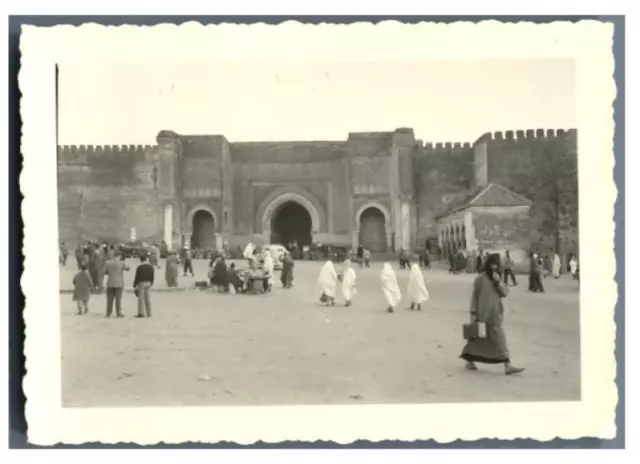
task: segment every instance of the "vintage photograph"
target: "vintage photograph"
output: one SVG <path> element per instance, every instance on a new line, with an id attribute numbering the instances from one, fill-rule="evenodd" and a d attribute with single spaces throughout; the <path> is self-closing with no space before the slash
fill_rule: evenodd
<path id="1" fill-rule="evenodd" d="M 614 307 L 616 302 L 613 207 L 617 193 L 613 178 L 613 98 L 611 28 L 596 22 L 537 25 L 488 23 L 305 25 L 292 22 L 275 26 L 158 27 L 30 29 L 22 37 L 23 175 L 26 265 L 24 277 L 27 373 L 24 383 L 30 433 L 37 443 L 130 443 L 331 441 L 432 439 L 447 442 L 488 437 L 549 439 L 615 435 L 616 378 Z"/>
<path id="2" fill-rule="evenodd" d="M 579 238 L 575 68 L 571 60 L 489 60 L 464 62 L 450 61 L 252 65 L 59 65 L 57 79 L 58 132 L 58 215 L 63 405 L 71 407 L 400 403 L 580 400 Z"/>

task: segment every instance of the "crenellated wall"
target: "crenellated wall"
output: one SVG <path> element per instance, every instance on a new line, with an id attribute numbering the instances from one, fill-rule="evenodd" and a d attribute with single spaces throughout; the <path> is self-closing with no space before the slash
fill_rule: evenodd
<path id="1" fill-rule="evenodd" d="M 437 237 L 437 223 L 434 217 L 448 210 L 452 204 L 462 199 L 468 194 L 473 182 L 473 149 L 470 143 L 448 143 L 426 143 L 421 150 L 417 150 L 414 159 L 414 177 L 416 212 L 417 219 L 416 242 L 417 246 L 423 246 L 426 239 Z"/>
<path id="2" fill-rule="evenodd" d="M 134 155 L 134 156 L 151 152 L 156 147 L 153 145 L 108 145 L 104 146 L 82 145 L 60 145 L 58 148 L 58 163 L 80 163 L 84 162 L 89 158 L 98 155 L 104 160 L 112 160 L 117 161 L 123 155 Z"/>
<path id="3" fill-rule="evenodd" d="M 80 146 L 60 146 L 58 150 L 58 210 L 60 239 L 72 244 L 86 239 L 114 240 L 128 237 L 132 227 L 136 228 L 137 237 L 148 239 L 161 239 L 162 222 L 157 191 L 157 174 L 155 156 L 156 146 Z"/>
<path id="4" fill-rule="evenodd" d="M 554 212 L 555 185 L 565 192 L 561 196 L 562 209 L 566 218 L 562 218 L 561 225 L 564 250 L 575 251 L 577 248 L 578 183 L 577 174 L 577 131 L 573 129 L 536 129 L 487 133 L 480 137 L 474 145 L 476 156 L 476 174 L 473 184 L 481 186 L 487 183 L 496 183 L 528 198 L 534 202 L 530 212 L 531 216 L 531 245 L 547 249 L 554 246 L 554 238 L 551 229 L 554 222 Z"/>
<path id="5" fill-rule="evenodd" d="M 473 143 L 423 143 L 415 138 L 413 129 L 401 128 L 391 132 L 350 133 L 345 141 L 275 142 L 251 142 L 229 143 L 223 135 L 186 136 L 167 131 L 158 133 L 158 145 L 90 146 L 58 146 L 58 172 L 60 239 L 71 243 L 89 239 L 114 240 L 128 238 L 131 227 L 135 227 L 139 238 L 147 240 L 163 239 L 164 206 L 173 205 L 173 238 L 178 244 L 180 234 L 190 232 L 189 212 L 203 204 L 216 215 L 215 230 L 234 244 L 262 235 L 262 224 L 257 216 L 266 198 L 288 189 L 306 197 L 317 209 L 322 221 L 318 232 L 329 241 L 350 241 L 357 228 L 354 217 L 359 208 L 367 204 L 382 204 L 388 211 L 389 233 L 394 235 L 395 244 L 406 243 L 409 223 L 411 247 L 421 247 L 427 239 L 437 237 L 436 216 L 487 183 L 497 183 L 532 200 L 530 239 L 533 247 L 547 248 L 553 245 L 548 231 L 550 195 L 549 178 L 574 195 L 567 202 L 563 233 L 569 243 L 566 249 L 577 247 L 577 132 L 573 130 L 535 130 L 486 133 Z"/>

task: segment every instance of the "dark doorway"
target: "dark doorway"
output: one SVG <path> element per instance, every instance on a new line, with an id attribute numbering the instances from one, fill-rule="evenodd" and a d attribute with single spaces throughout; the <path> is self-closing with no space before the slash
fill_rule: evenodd
<path id="1" fill-rule="evenodd" d="M 382 212 L 377 207 L 369 207 L 363 211 L 360 217 L 360 232 L 359 241 L 362 246 L 372 252 L 381 253 L 386 252 L 387 248 L 385 229 L 385 218 Z"/>
<path id="2" fill-rule="evenodd" d="M 198 210 L 193 217 L 191 247 L 195 249 L 215 249 L 215 222 L 213 216 L 207 210 Z"/>
<path id="3" fill-rule="evenodd" d="M 282 205 L 273 213 L 272 220 L 272 227 L 271 244 L 280 244 L 286 246 L 291 242 L 296 241 L 299 246 L 310 245 L 312 240 L 311 233 L 312 222 L 311 217 L 307 209 L 298 203 L 294 202 L 287 202 Z"/>

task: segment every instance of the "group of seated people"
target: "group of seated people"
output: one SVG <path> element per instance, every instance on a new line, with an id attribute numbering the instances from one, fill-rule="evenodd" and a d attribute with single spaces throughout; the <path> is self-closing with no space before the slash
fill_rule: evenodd
<path id="1" fill-rule="evenodd" d="M 236 269 L 235 263 L 230 263 L 228 266 L 226 260 L 222 255 L 217 255 L 210 260 L 209 267 L 209 283 L 211 287 L 221 293 L 234 293 L 236 294 L 255 293 L 251 286 L 252 281 L 258 279 L 262 281 L 262 286 L 261 291 L 265 293 L 271 291 L 271 285 L 272 277 L 268 271 L 264 269 L 264 258 L 258 255 L 248 260 L 248 267 L 243 269 Z"/>

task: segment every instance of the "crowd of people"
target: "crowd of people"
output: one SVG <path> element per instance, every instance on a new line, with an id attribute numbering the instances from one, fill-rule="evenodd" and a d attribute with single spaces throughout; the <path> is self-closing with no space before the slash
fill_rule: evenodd
<path id="1" fill-rule="evenodd" d="M 471 322 L 483 324 L 485 331 L 483 336 L 469 337 L 460 356 L 465 362 L 465 367 L 472 371 L 478 370 L 477 363 L 496 364 L 503 364 L 506 376 L 523 372 L 525 368 L 517 367 L 512 364 L 503 327 L 504 310 L 503 299 L 507 297 L 509 292 L 501 267 L 501 258 L 499 254 L 486 255 L 481 271 L 474 281 L 470 306 Z M 353 299 L 358 293 L 356 286 L 357 277 L 351 261 L 347 259 L 338 273 L 335 268 L 334 263 L 328 259 L 323 266 L 318 277 L 318 284 L 321 292 L 320 301 L 328 306 L 334 306 L 338 297 L 338 287 L 346 307 L 352 306 Z M 424 303 L 429 300 L 429 292 L 426 286 L 422 270 L 418 263 L 409 264 L 410 272 L 407 287 L 409 311 L 421 311 Z M 389 262 L 384 262 L 380 278 L 382 290 L 387 306 L 387 313 L 393 313 L 402 300 L 402 294 L 395 271 Z M 400 268 L 404 269 L 408 263 L 403 263 Z"/>
<path id="2" fill-rule="evenodd" d="M 513 271 L 506 273 L 502 267 L 502 260 L 499 254 L 489 254 L 483 261 L 482 270 L 474 281 L 470 305 L 470 315 L 472 323 L 481 323 L 485 329 L 484 336 L 470 337 L 464 346 L 460 356 L 465 362 L 465 367 L 472 371 L 478 370 L 477 363 L 496 364 L 503 364 L 506 376 L 523 372 L 525 368 L 517 367 L 512 364 L 503 327 L 504 310 L 503 301 L 509 294 L 506 275 L 513 276 Z M 353 297 L 357 295 L 356 282 L 356 275 L 350 260 L 346 260 L 341 271 L 336 271 L 333 262 L 327 261 L 321 270 L 318 281 L 321 292 L 320 301 L 329 306 L 335 306 L 338 283 L 346 307 L 351 306 Z M 410 273 L 407 285 L 409 310 L 421 311 L 424 303 L 429 300 L 429 294 L 420 265 L 414 262 L 410 265 Z M 393 313 L 402 300 L 402 294 L 395 271 L 389 262 L 385 262 L 381 271 L 380 282 L 387 306 L 387 313 Z M 405 269 L 407 262 L 399 267 Z M 507 253 L 507 264 L 509 258 Z"/>
<path id="3" fill-rule="evenodd" d="M 551 249 L 549 254 L 542 255 L 538 250 L 529 253 L 529 291 L 535 293 L 544 292 L 544 279 L 551 277 L 558 280 L 562 271 L 561 257 Z M 514 262 L 508 249 L 503 256 L 497 255 L 500 260 L 500 276 L 506 286 L 510 281 L 512 286 L 519 285 L 514 271 Z M 450 274 L 459 274 L 469 269 L 469 259 L 466 250 L 460 250 L 448 256 Z M 475 272 L 481 274 L 486 267 L 490 254 L 486 251 L 478 250 L 474 265 Z M 567 256 L 567 270 L 575 280 L 579 280 L 579 267 L 576 253 Z"/>
<path id="4" fill-rule="evenodd" d="M 106 293 L 106 316 L 111 318 L 115 305 L 115 317 L 124 317 L 122 310 L 122 300 L 125 284 L 124 273 L 131 270 L 119 245 L 114 243 L 104 243 L 88 242 L 77 246 L 76 255 L 78 271 L 73 278 L 73 299 L 77 304 L 77 315 L 88 314 L 91 295 Z M 269 250 L 259 250 L 252 244 L 248 244 L 244 252 L 247 264 L 246 268 L 237 269 L 235 263 L 228 263 L 228 256 L 224 249 L 211 255 L 210 259 L 207 286 L 221 293 L 226 292 L 237 294 L 270 292 L 273 285 L 275 274 L 274 258 Z M 140 263 L 136 268 L 133 283 L 134 292 L 138 300 L 138 318 L 151 317 L 151 292 L 155 279 L 155 270 L 160 268 L 156 252 L 138 255 Z M 195 276 L 193 266 L 193 254 L 189 246 L 185 246 L 178 252 L 165 250 L 165 279 L 167 287 L 179 287 L 180 267 L 184 276 Z M 284 289 L 290 289 L 293 285 L 294 260 L 291 253 L 287 252 L 280 258 L 282 265 L 280 280 Z M 68 254 L 65 242 L 60 242 L 60 264 L 66 266 Z M 250 285 L 256 281 L 260 282 L 261 288 Z"/>
<path id="5" fill-rule="evenodd" d="M 480 251 L 475 262 L 475 270 L 478 274 L 474 280 L 470 306 L 471 323 L 483 325 L 483 335 L 468 338 L 460 356 L 468 370 L 478 370 L 477 363 L 503 364 L 506 375 L 521 373 L 524 369 L 512 365 L 503 326 L 504 312 L 503 300 L 509 295 L 509 285 L 518 285 L 514 270 L 514 262 L 508 250 L 503 256 Z M 261 250 L 250 242 L 242 251 L 243 267 L 237 268 L 235 262 L 230 262 L 227 249 L 210 255 L 207 286 L 217 292 L 239 294 L 271 292 L 274 284 L 276 261 L 281 261 L 280 283 L 285 290 L 293 287 L 295 262 L 293 245 L 280 256 L 274 256 L 272 250 L 266 248 Z M 131 270 L 117 244 L 91 242 L 77 247 L 75 255 L 79 269 L 73 279 L 73 300 L 77 302 L 77 315 L 88 314 L 91 294 L 106 292 L 106 316 L 111 318 L 115 305 L 115 317 L 124 317 L 122 310 L 122 297 L 124 290 L 124 273 Z M 320 301 L 327 306 L 335 306 L 340 296 L 345 307 L 351 307 L 358 294 L 355 262 L 366 268 L 370 267 L 371 253 L 361 246 L 347 254 L 338 272 L 333 259 L 327 259 L 322 267 L 317 281 L 320 292 Z M 429 254 L 418 255 L 418 262 L 412 262 L 413 255 L 401 249 L 399 257 L 399 269 L 410 269 L 406 291 L 408 298 L 408 310 L 421 312 L 429 295 L 422 269 L 430 266 Z M 159 266 L 156 254 L 152 252 L 149 257 L 142 255 L 133 280 L 133 288 L 138 300 L 137 318 L 151 317 L 151 292 L 155 279 L 155 271 Z M 552 249 L 550 255 L 542 255 L 537 251 L 529 253 L 529 292 L 544 292 L 543 280 L 548 277 L 559 279 L 561 272 L 561 259 Z M 165 255 L 165 279 L 168 287 L 177 287 L 181 266 L 183 275 L 194 275 L 191 249 L 186 246 L 178 252 L 166 250 L 157 252 Z M 384 262 L 380 276 L 380 283 L 388 313 L 394 313 L 403 299 L 395 271 L 389 262 Z M 451 274 L 459 273 L 468 266 L 468 255 L 458 252 L 449 260 Z M 579 280 L 579 267 L 577 257 L 574 253 L 568 257 L 567 269 L 575 280 Z M 66 265 L 68 254 L 66 246 L 60 242 L 60 264 Z"/>
<path id="6" fill-rule="evenodd" d="M 243 256 L 246 267 L 238 269 L 235 263 L 228 263 L 227 257 L 221 253 L 214 256 L 210 260 L 208 273 L 209 285 L 218 292 L 238 294 L 257 293 L 266 293 L 271 292 L 274 283 L 275 271 L 275 259 L 281 260 L 282 270 L 280 278 L 283 289 L 291 289 L 293 284 L 294 259 L 292 253 L 288 250 L 281 256 L 275 257 L 269 249 L 260 250 L 253 244 L 249 242 L 243 251 Z"/>

